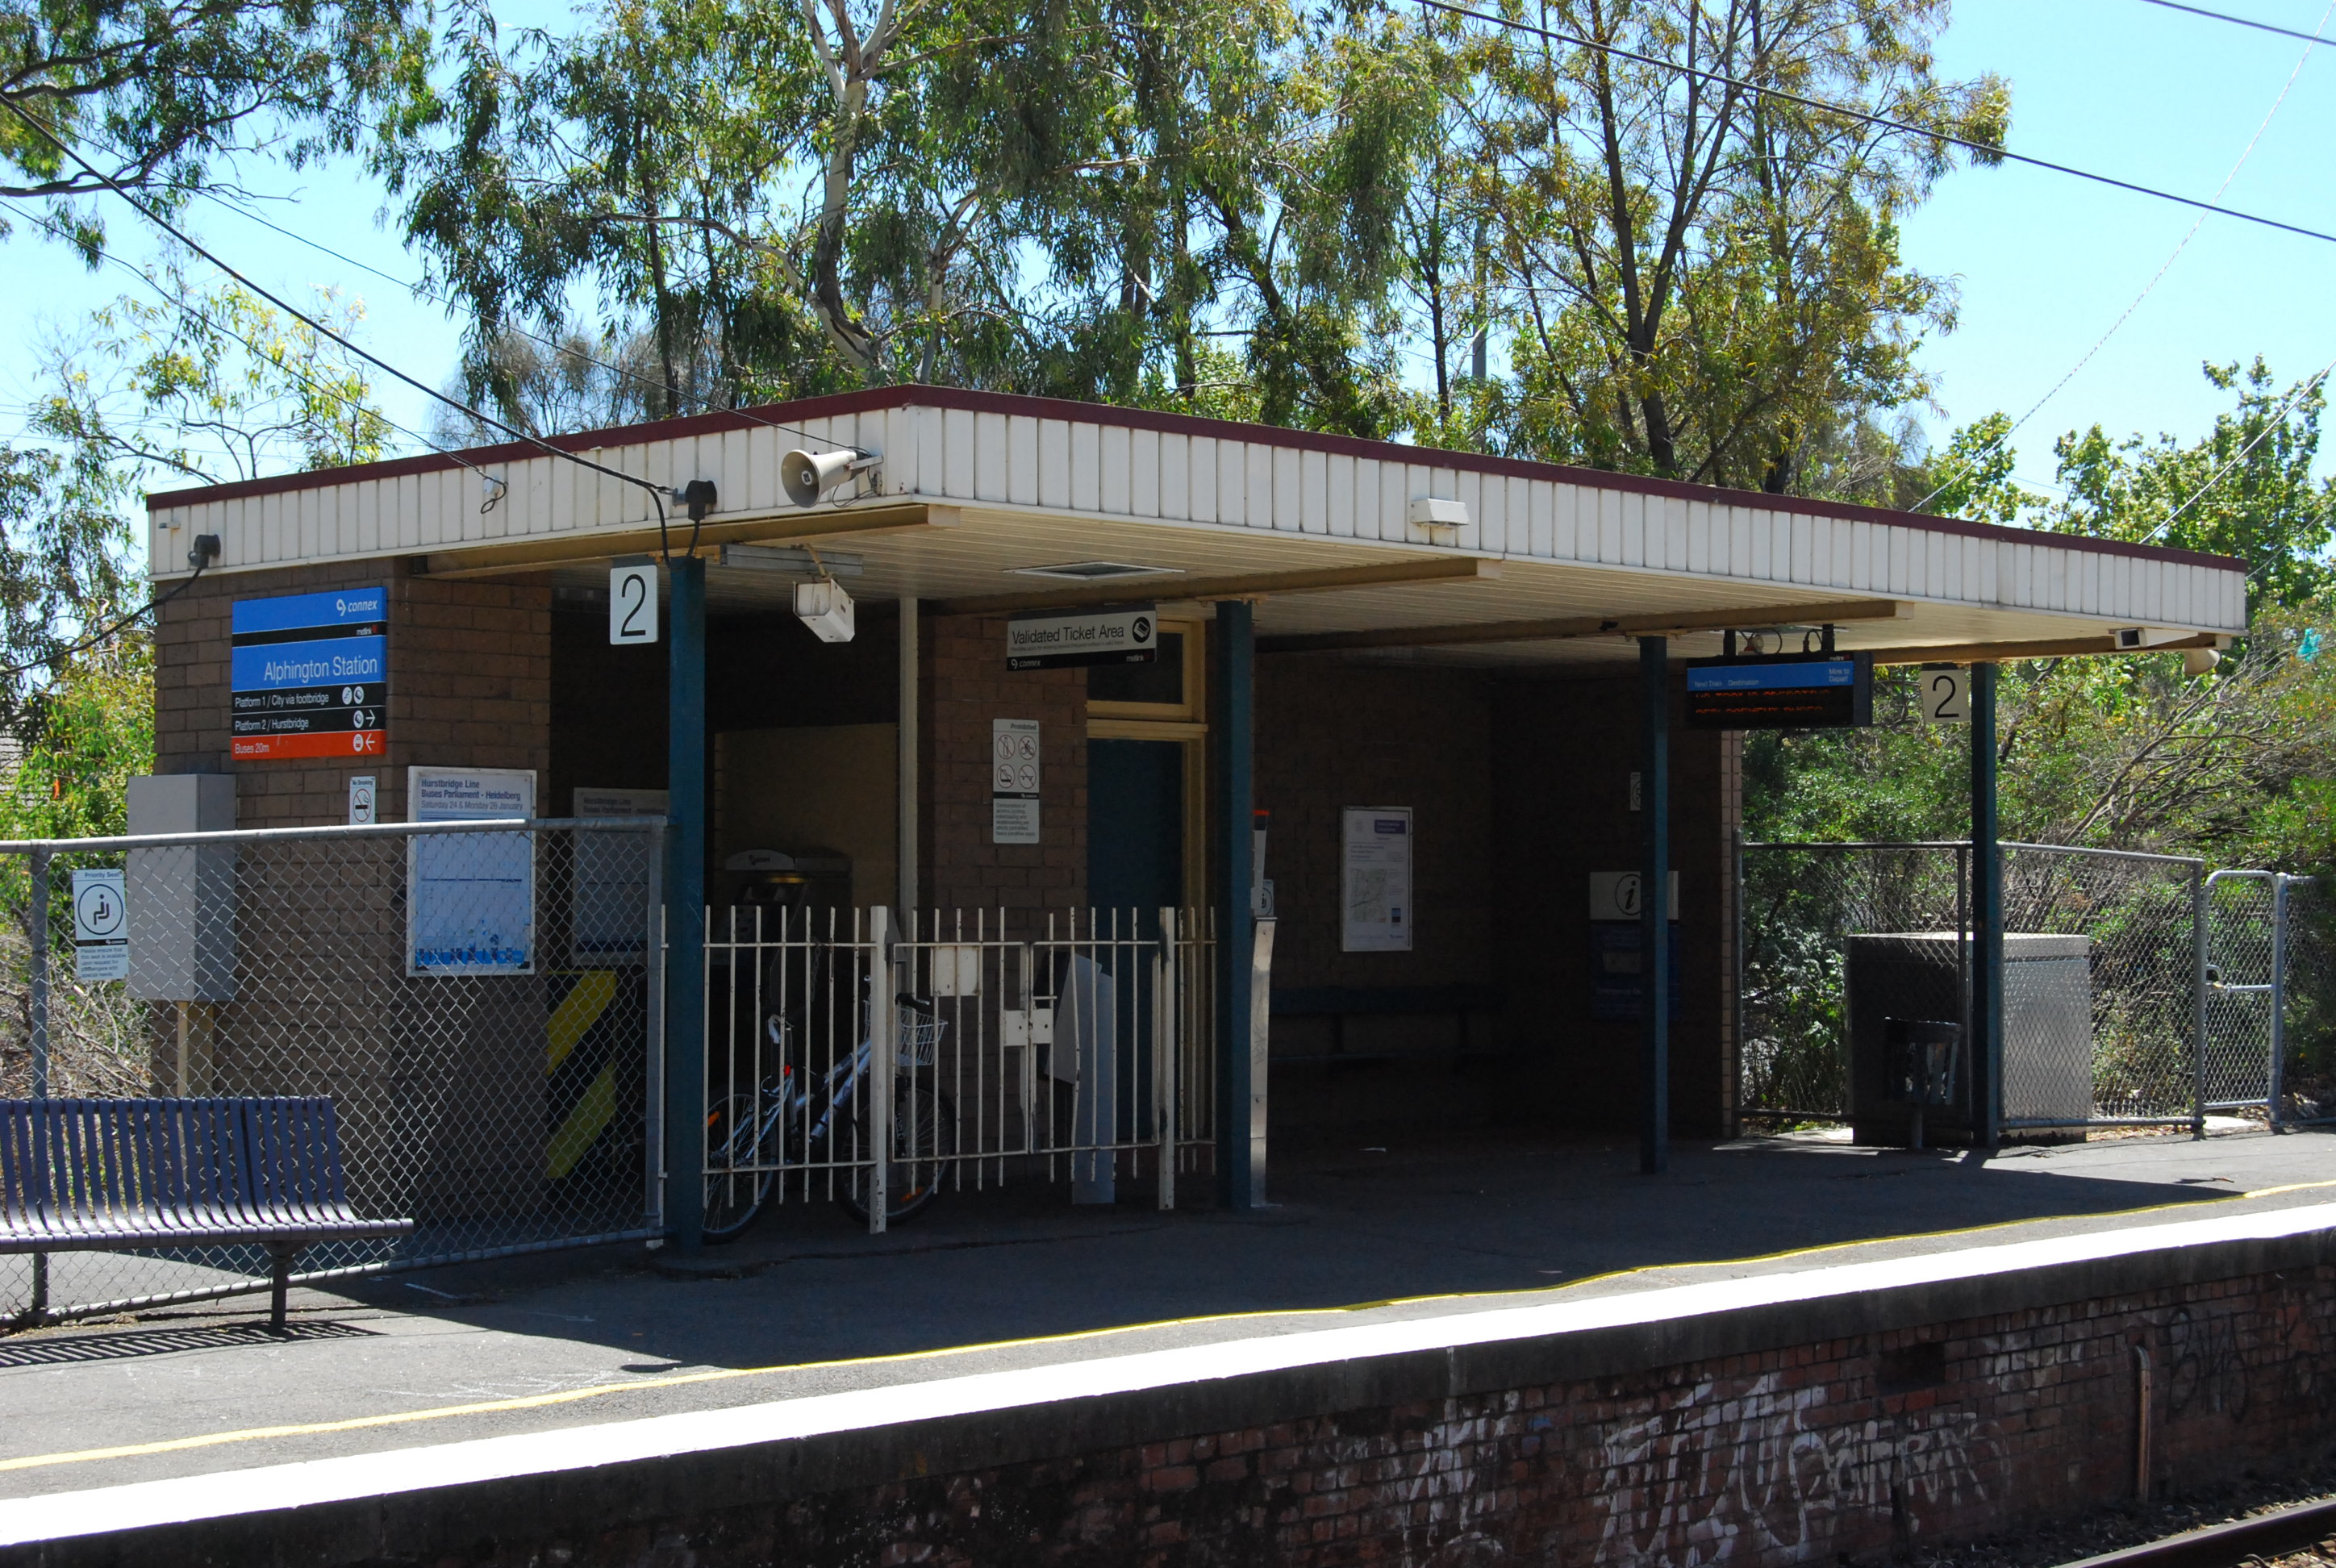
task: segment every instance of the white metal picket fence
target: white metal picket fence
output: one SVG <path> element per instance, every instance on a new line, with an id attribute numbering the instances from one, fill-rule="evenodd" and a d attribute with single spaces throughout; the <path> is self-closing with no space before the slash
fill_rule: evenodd
<path id="1" fill-rule="evenodd" d="M 1214 1139 L 1213 944 L 1203 916 L 1176 909 L 1055 911 L 1017 922 L 1004 911 L 918 911 L 898 928 L 890 911 L 731 909 L 711 919 L 706 953 L 708 1132 L 705 1195 L 707 1235 L 719 1240 L 743 1230 L 765 1206 L 832 1200 L 878 1232 L 942 1193 L 1001 1186 L 1010 1180 L 1068 1181 L 1076 1202 L 1114 1202 L 1120 1182 L 1149 1182 L 1161 1208 L 1174 1206 L 1177 1175 L 1206 1164 Z"/>

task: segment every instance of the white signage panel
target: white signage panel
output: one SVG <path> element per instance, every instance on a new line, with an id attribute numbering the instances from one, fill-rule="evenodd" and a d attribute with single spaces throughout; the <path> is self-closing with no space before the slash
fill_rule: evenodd
<path id="1" fill-rule="evenodd" d="M 646 562 L 612 565 L 609 587 L 609 641 L 612 645 L 655 644 L 658 639 L 658 600 L 656 566 Z"/>
<path id="2" fill-rule="evenodd" d="M 377 821 L 377 795 L 376 778 L 373 775 L 356 775 L 350 778 L 348 787 L 348 821 L 351 825 L 370 825 Z"/>
<path id="3" fill-rule="evenodd" d="M 1641 917 L 1642 874 L 1637 871 L 1589 873 L 1589 919 L 1594 921 L 1635 921 Z M 1667 919 L 1679 919 L 1679 871 L 1673 870 L 1669 872 Z"/>
<path id="4" fill-rule="evenodd" d="M 534 973 L 533 834 L 514 832 L 419 835 L 409 839 L 406 972 L 413 977 Z M 408 768 L 409 817 L 418 823 L 534 817 L 536 776 L 532 771 L 415 767 Z"/>
<path id="5" fill-rule="evenodd" d="M 1413 945 L 1412 868 L 1413 810 L 1407 807 L 1347 808 L 1342 814 L 1341 898 L 1342 909 L 1342 951 L 1410 951 Z"/>
<path id="6" fill-rule="evenodd" d="M 75 979 L 82 981 L 125 979 L 130 969 L 123 872 L 118 869 L 75 870 L 71 873 L 75 949 Z"/>
<path id="7" fill-rule="evenodd" d="M 573 962 L 639 964 L 647 946 L 647 895 L 653 835 L 646 832 L 593 832 L 576 834 L 574 884 L 577 889 L 571 934 Z M 590 818 L 631 817 L 664 819 L 669 813 L 669 792 L 659 790 L 577 787 L 572 795 L 573 815 Z"/>
<path id="8" fill-rule="evenodd" d="M 1104 610 L 1016 616 L 1007 622 L 1007 667 L 1016 670 L 1099 665 L 1155 662 L 1157 648 L 1157 618 L 1151 605 Z"/>
<path id="9" fill-rule="evenodd" d="M 1969 670 L 1961 666 L 1924 666 L 1918 671 L 1918 702 L 1924 723 L 1935 725 L 1969 722 Z"/>
<path id="10" fill-rule="evenodd" d="M 993 720 L 992 790 L 992 843 L 997 844 L 1038 844 L 1041 841 L 1040 794 L 1041 774 L 1040 722 L 1022 719 Z"/>

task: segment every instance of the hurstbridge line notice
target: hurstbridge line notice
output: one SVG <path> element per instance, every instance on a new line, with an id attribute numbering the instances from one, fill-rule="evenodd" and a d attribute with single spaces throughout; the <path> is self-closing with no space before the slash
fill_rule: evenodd
<path id="1" fill-rule="evenodd" d="M 231 755 L 243 759 L 366 759 L 381 756 L 385 745 L 386 648 L 386 589 L 379 586 L 234 602 L 231 618 Z"/>

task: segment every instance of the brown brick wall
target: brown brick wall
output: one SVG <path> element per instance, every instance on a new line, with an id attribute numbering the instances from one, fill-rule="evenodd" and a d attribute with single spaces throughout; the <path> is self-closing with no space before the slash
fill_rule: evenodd
<path id="1" fill-rule="evenodd" d="M 921 747 L 923 837 L 921 901 L 928 909 L 1006 910 L 1023 930 L 1030 915 L 1079 908 L 1085 901 L 1087 823 L 1085 670 L 1012 671 L 1005 668 L 1005 623 L 1001 618 L 931 618 L 922 622 L 920 647 Z M 1041 844 L 998 845 L 991 843 L 990 770 L 993 720 L 1003 718 L 1036 719 L 1042 725 Z"/>
<path id="2" fill-rule="evenodd" d="M 1492 817 L 1494 757 L 1493 683 L 1475 672 L 1419 670 L 1338 663 L 1313 657 L 1268 657 L 1258 661 L 1255 803 L 1273 813 L 1266 870 L 1277 885 L 1274 985 L 1286 988 L 1486 984 L 1494 980 L 1493 896 L 1496 853 Z M 1341 952 L 1341 842 L 1343 810 L 1354 806 L 1412 806 L 1414 813 L 1414 949 L 1401 953 Z"/>
<path id="3" fill-rule="evenodd" d="M 1543 1078 L 1533 1103 L 1561 1125 L 1611 1127 L 1632 1125 L 1640 1092 L 1640 1024 L 1591 1017 L 1587 878 L 1593 872 L 1634 869 L 1640 862 L 1641 818 L 1629 809 L 1629 774 L 1640 768 L 1639 687 L 1634 677 L 1504 682 L 1495 710 L 1495 842 L 1499 847 L 1500 960 L 1517 998 L 1509 1014 L 1511 1041 Z M 1737 806 L 1721 733 L 1684 728 L 1680 682 L 1675 678 L 1670 755 L 1672 859 L 1679 874 L 1680 992 L 1671 1032 L 1673 1125 L 1683 1135 L 1717 1135 L 1725 1118 L 1723 936 L 1732 870 L 1722 838 Z"/>
<path id="4" fill-rule="evenodd" d="M 1630 1126 L 1637 1107 L 1639 1025 L 1591 1017 L 1586 881 L 1591 873 L 1637 866 L 1642 819 L 1629 809 L 1629 774 L 1640 767 L 1637 678 L 1522 679 L 1496 674 L 1270 657 L 1260 661 L 1257 802 L 1274 813 L 1268 860 L 1277 895 L 1275 989 L 1498 986 L 1505 999 L 1498 1013 L 1473 1017 L 1277 1018 L 1275 1121 L 1289 1129 L 1384 1121 L 1426 1125 L 1510 1120 L 1540 1125 Z M 1729 735 L 1684 730 L 1675 707 L 1671 742 L 1672 854 L 1681 884 L 1680 1005 L 1672 1024 L 1674 1125 L 1685 1135 L 1718 1134 L 1727 1114 L 1729 844 L 1740 798 L 1740 748 Z M 1339 951 L 1339 813 L 1356 804 L 1415 807 L 1416 950 L 1352 955 Z"/>
<path id="5" fill-rule="evenodd" d="M 1627 1373 L 1214 1431 L 1175 1431 L 1171 1399 L 1151 1440 L 1091 1454 L 928 1475 L 920 1437 L 901 1434 L 895 1483 L 789 1495 L 781 1465 L 759 1468 L 775 1494 L 708 1514 L 566 1538 L 539 1523 L 513 1523 L 509 1538 L 433 1555 L 445 1568 L 564 1562 L 586 1568 L 667 1561 L 715 1568 L 772 1563 L 1084 1564 L 1489 1567 L 1505 1564 L 1779 1564 L 1888 1560 L 2125 1501 L 2134 1495 L 2137 1425 L 2135 1346 L 2148 1349 L 2156 1369 L 2155 1475 L 2187 1485 L 2298 1454 L 2336 1434 L 2336 1269 L 2324 1264 L 1770 1349 Z"/>
<path id="6" fill-rule="evenodd" d="M 404 769 L 414 765 L 536 769 L 540 791 L 550 752 L 550 590 L 547 586 L 501 581 L 446 580 L 411 576 L 397 560 L 208 576 L 162 607 L 159 616 L 156 687 L 158 772 L 231 772 L 238 776 L 238 826 L 311 825 L 346 821 L 347 778 L 368 772 L 379 780 L 381 820 L 404 817 Z M 386 755 L 360 762 L 236 761 L 229 755 L 229 649 L 230 605 L 236 599 L 382 584 L 391 588 Z M 555 803 L 540 796 L 540 811 Z"/>

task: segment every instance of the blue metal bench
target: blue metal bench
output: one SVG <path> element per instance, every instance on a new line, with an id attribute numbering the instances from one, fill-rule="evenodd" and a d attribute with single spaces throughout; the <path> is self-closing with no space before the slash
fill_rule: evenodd
<path id="1" fill-rule="evenodd" d="M 282 1329 L 292 1262 L 308 1245 L 330 1239 L 395 1237 L 411 1232 L 413 1220 L 361 1220 L 346 1202 L 335 1107 L 330 1098 L 250 1098 L 0 1100 L 0 1253 L 137 1250 L 260 1242 L 272 1260 L 271 1325 Z"/>

